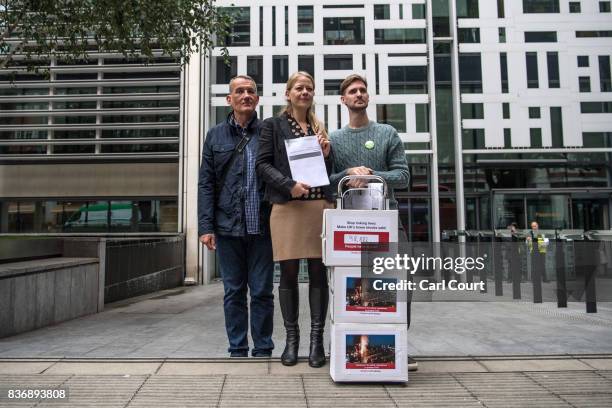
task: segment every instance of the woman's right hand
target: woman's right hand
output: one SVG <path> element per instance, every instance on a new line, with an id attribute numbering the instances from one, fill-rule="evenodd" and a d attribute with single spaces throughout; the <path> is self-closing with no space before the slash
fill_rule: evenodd
<path id="1" fill-rule="evenodd" d="M 310 186 L 304 183 L 298 182 L 296 182 L 296 183 L 291 190 L 291 194 L 292 198 L 299 198 L 308 194 L 310 187 Z"/>

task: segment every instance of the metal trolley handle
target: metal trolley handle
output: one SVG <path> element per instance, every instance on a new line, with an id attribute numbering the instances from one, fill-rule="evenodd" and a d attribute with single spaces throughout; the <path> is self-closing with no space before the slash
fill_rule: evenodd
<path id="1" fill-rule="evenodd" d="M 344 204 L 344 200 L 353 192 L 358 192 L 368 191 L 368 188 L 351 188 L 344 191 L 344 188 L 347 183 L 352 180 L 362 180 L 375 181 L 383 185 L 383 197 L 384 209 L 388 209 L 389 207 L 388 186 L 386 181 L 381 176 L 375 175 L 351 175 L 343 177 L 338 183 L 337 198 L 337 208 L 345 208 Z"/>

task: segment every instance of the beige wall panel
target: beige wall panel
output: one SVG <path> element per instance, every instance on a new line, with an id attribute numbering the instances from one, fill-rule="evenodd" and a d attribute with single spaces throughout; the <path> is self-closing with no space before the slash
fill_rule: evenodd
<path id="1" fill-rule="evenodd" d="M 115 197 L 176 196 L 178 192 L 178 163 L 89 163 L 85 164 L 0 165 L 0 197 L 43 197 L 47 198 L 56 197 Z"/>

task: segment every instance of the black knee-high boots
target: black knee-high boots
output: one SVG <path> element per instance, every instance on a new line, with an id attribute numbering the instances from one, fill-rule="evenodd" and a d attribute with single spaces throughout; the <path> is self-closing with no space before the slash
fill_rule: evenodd
<path id="1" fill-rule="evenodd" d="M 299 312 L 299 292 L 297 287 L 293 289 L 285 289 L 279 288 L 279 301 L 284 324 L 286 331 L 286 345 L 281 357 L 281 363 L 286 366 L 291 366 L 297 364 L 299 343 L 299 328 L 298 324 Z"/>
<path id="2" fill-rule="evenodd" d="M 323 342 L 323 337 L 329 297 L 328 288 L 315 288 L 309 287 L 309 298 L 311 318 L 310 353 L 309 354 L 309 365 L 312 367 L 321 367 L 325 365 L 325 352 Z"/>
<path id="3" fill-rule="evenodd" d="M 324 331 L 329 299 L 328 288 L 309 288 L 309 297 L 311 320 L 309 363 L 310 367 L 320 367 L 324 366 L 326 361 L 323 340 L 323 335 Z M 281 362 L 283 365 L 290 366 L 297 364 L 299 344 L 300 339 L 298 322 L 299 318 L 299 292 L 297 288 L 293 289 L 281 289 L 279 291 L 279 301 L 286 333 L 286 344 L 281 357 Z"/>

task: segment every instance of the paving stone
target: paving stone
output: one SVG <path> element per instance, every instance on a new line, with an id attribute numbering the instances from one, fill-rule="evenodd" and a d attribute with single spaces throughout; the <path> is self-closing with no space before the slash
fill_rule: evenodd
<path id="1" fill-rule="evenodd" d="M 257 374 L 266 375 L 268 372 L 268 362 L 253 363 L 249 362 L 227 364 L 229 363 L 187 363 L 169 362 L 162 365 L 158 372 L 161 375 L 204 375 L 227 374 Z"/>
<path id="2" fill-rule="evenodd" d="M 0 362 L 0 374 L 39 374 L 49 367 L 55 363 L 51 362 Z"/>
<path id="3" fill-rule="evenodd" d="M 565 400 L 574 406 L 583 408 L 587 408 L 591 407 L 595 408 L 606 407 L 612 407 L 612 394 L 608 393 L 603 394 L 560 394 L 559 397 Z"/>
<path id="4" fill-rule="evenodd" d="M 121 362 L 107 362 L 103 363 L 91 362 L 58 362 L 48 369 L 44 374 L 66 374 L 89 375 L 134 375 L 151 374 L 155 373 L 160 365 L 160 363 L 147 363 L 131 362 L 127 363 Z"/>
<path id="5" fill-rule="evenodd" d="M 487 369 L 477 362 L 473 361 L 419 361 L 418 373 L 437 373 L 460 372 L 487 372 Z"/>
<path id="6" fill-rule="evenodd" d="M 529 377 L 549 391 L 558 394 L 580 394 L 595 393 L 603 391 L 612 394 L 612 380 L 604 378 L 594 372 L 552 372 L 548 373 L 524 373 Z"/>
<path id="7" fill-rule="evenodd" d="M 475 395 L 484 397 L 487 396 L 504 396 L 504 398 L 510 398 L 516 395 L 533 394 L 548 394 L 547 390 L 536 382 L 522 373 L 460 373 L 452 374 L 462 386 Z"/>
<path id="8" fill-rule="evenodd" d="M 220 396 L 221 390 L 224 380 L 224 376 L 174 376 L 156 375 L 148 378 L 128 406 L 142 408 L 157 407 L 216 407 Z"/>
<path id="9" fill-rule="evenodd" d="M 594 368 L 598 370 L 612 370 L 612 359 L 610 358 L 583 358 L 579 360 L 581 361 L 589 366 Z"/>
<path id="10" fill-rule="evenodd" d="M 481 361 L 482 366 L 483 365 L 489 370 L 493 372 L 514 371 L 537 371 L 578 370 L 592 370 L 592 367 L 579 360 L 575 359 L 524 359 L 520 360 L 495 360 L 491 361 L 485 360 Z"/>

